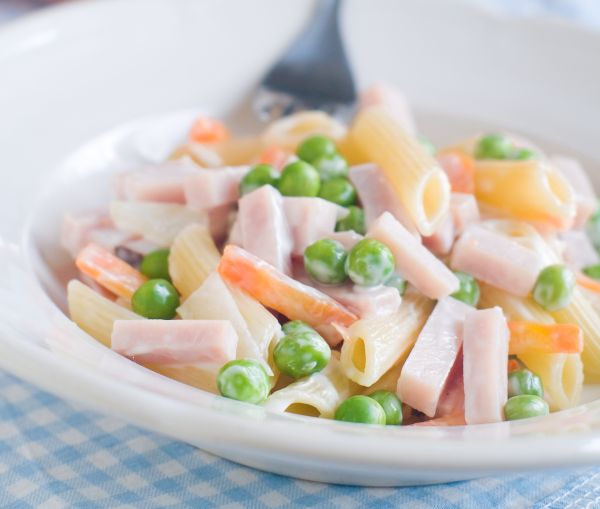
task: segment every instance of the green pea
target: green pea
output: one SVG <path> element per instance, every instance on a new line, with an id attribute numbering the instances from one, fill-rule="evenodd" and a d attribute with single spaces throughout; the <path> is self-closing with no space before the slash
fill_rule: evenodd
<path id="1" fill-rule="evenodd" d="M 298 161 L 289 164 L 284 168 L 279 181 L 279 189 L 281 193 L 286 196 L 298 196 L 315 197 L 318 195 L 321 184 L 319 174 L 313 166 L 303 161 Z"/>
<path id="2" fill-rule="evenodd" d="M 407 281 L 398 274 L 394 274 L 385 281 L 384 285 L 390 287 L 396 288 L 399 292 L 401 296 L 405 293 L 407 286 Z"/>
<path id="3" fill-rule="evenodd" d="M 272 185 L 273 187 L 277 187 L 280 177 L 280 173 L 272 166 L 268 164 L 260 164 L 253 167 L 242 179 L 240 183 L 240 195 L 245 195 L 265 185 Z"/>
<path id="4" fill-rule="evenodd" d="M 433 143 L 428 139 L 424 137 L 420 136 L 419 135 L 418 139 L 421 145 L 430 155 L 435 156 L 437 152 L 437 150 Z"/>
<path id="5" fill-rule="evenodd" d="M 371 398 L 378 402 L 384 410 L 386 417 L 386 425 L 401 425 L 403 417 L 402 412 L 402 404 L 400 400 L 396 395 L 396 394 L 390 391 L 380 390 L 367 395 Z"/>
<path id="6" fill-rule="evenodd" d="M 518 160 L 529 160 L 537 158 L 537 153 L 530 149 L 526 148 L 519 148 L 514 150 L 512 156 L 511 154 L 511 159 Z"/>
<path id="7" fill-rule="evenodd" d="M 393 272 L 395 267 L 395 260 L 394 256 L 388 247 L 382 243 L 374 239 L 363 239 L 355 245 L 348 256 L 346 266 L 348 275 L 355 284 L 363 286 L 375 286 L 383 283 L 389 279 Z"/>
<path id="8" fill-rule="evenodd" d="M 338 153 L 330 155 L 322 156 L 312 161 L 311 163 L 319 173 L 322 181 L 330 180 L 334 178 L 347 177 L 348 175 L 348 164 L 345 158 Z"/>
<path id="9" fill-rule="evenodd" d="M 330 239 L 321 239 L 310 245 L 304 250 L 304 267 L 309 276 L 316 281 L 326 284 L 338 284 L 343 282 L 347 279 L 346 268 L 346 261 L 348 253 L 340 242 Z"/>
<path id="10" fill-rule="evenodd" d="M 329 180 L 323 182 L 319 193 L 319 197 L 342 206 L 348 206 L 355 205 L 357 200 L 357 193 L 352 183 L 347 178 L 337 178 Z"/>
<path id="11" fill-rule="evenodd" d="M 545 268 L 539 274 L 533 290 L 533 299 L 545 309 L 549 311 L 557 311 L 564 308 L 569 304 L 576 282 L 575 276 L 571 270 L 562 265 L 553 265 Z"/>
<path id="12" fill-rule="evenodd" d="M 474 307 L 478 304 L 480 296 L 480 289 L 478 283 L 472 275 L 458 271 L 453 272 L 457 277 L 459 281 L 459 289 L 451 295 L 454 298 Z"/>
<path id="13" fill-rule="evenodd" d="M 171 280 L 168 267 L 168 258 L 170 253 L 170 249 L 159 249 L 145 255 L 142 260 L 139 268 L 140 272 L 149 278 L 154 279 L 164 279 L 168 281 Z"/>
<path id="14" fill-rule="evenodd" d="M 302 160 L 311 163 L 319 158 L 336 154 L 337 150 L 334 143 L 329 139 L 322 135 L 314 135 L 302 141 L 297 150 L 297 155 Z"/>
<path id="15" fill-rule="evenodd" d="M 342 219 L 337 222 L 335 230 L 338 232 L 343 231 L 347 231 L 352 230 L 359 234 L 363 234 L 366 232 L 365 217 L 363 209 L 356 206 L 349 206 L 348 209 L 348 214 Z"/>
<path id="16" fill-rule="evenodd" d="M 355 395 L 347 399 L 337 408 L 334 416 L 335 420 L 358 423 L 382 425 L 386 425 L 386 413 L 380 404 L 374 399 L 367 396 Z"/>
<path id="17" fill-rule="evenodd" d="M 139 287 L 133 295 L 131 301 L 133 311 L 138 314 L 147 318 L 154 319 L 171 319 L 175 317 L 177 308 L 179 307 L 180 301 L 179 295 L 177 291 L 170 282 L 164 279 L 150 279 Z"/>
<path id="18" fill-rule="evenodd" d="M 475 148 L 475 155 L 476 159 L 497 159 L 499 160 L 510 159 L 514 149 L 512 141 L 505 136 L 497 134 L 491 134 L 483 137 L 479 140 Z"/>
<path id="19" fill-rule="evenodd" d="M 596 250 L 600 252 L 600 206 L 588 220 L 585 227 L 587 235 L 594 246 Z"/>
<path id="20" fill-rule="evenodd" d="M 276 366 L 281 372 L 294 378 L 300 378 L 323 370 L 327 365 L 331 357 L 331 349 L 325 340 L 318 334 L 314 332 L 297 332 L 285 336 L 278 342 L 273 352 L 273 356 Z"/>
<path id="21" fill-rule="evenodd" d="M 317 334 L 316 330 L 304 322 L 299 320 L 293 320 L 295 321 L 290 321 L 286 323 L 282 326 L 283 335 L 287 335 L 304 332 L 309 332 Z"/>
<path id="22" fill-rule="evenodd" d="M 596 264 L 596 265 L 589 266 L 582 268 L 582 272 L 593 279 L 600 280 L 600 264 Z"/>
<path id="23" fill-rule="evenodd" d="M 537 375 L 526 369 L 522 369 L 509 373 L 508 378 L 508 398 L 521 395 L 531 395 L 543 397 L 544 393 L 541 379 Z"/>
<path id="24" fill-rule="evenodd" d="M 516 420 L 547 415 L 549 414 L 549 407 L 547 402 L 539 396 L 533 395 L 524 395 L 526 394 L 512 397 L 506 402 L 504 409 L 506 420 Z"/>
<path id="25" fill-rule="evenodd" d="M 230 361 L 221 368 L 217 377 L 217 386 L 220 394 L 225 397 L 254 404 L 258 404 L 264 401 L 268 397 L 270 390 L 270 382 L 269 377 L 265 369 L 258 361 L 251 359 L 245 359 Z"/>

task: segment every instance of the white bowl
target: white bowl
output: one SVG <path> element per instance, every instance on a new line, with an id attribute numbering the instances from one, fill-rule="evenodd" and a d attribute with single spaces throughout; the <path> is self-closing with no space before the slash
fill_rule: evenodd
<path id="1" fill-rule="evenodd" d="M 599 463 L 600 459 L 600 402 L 595 402 L 541 419 L 494 425 L 439 429 L 377 428 L 266 413 L 260 408 L 225 400 L 164 379 L 110 352 L 80 331 L 61 313 L 68 265 L 56 242 L 60 211 L 104 201 L 108 178 L 105 169 L 123 161 L 123 154 L 114 152 L 114 138 L 128 139 L 149 123 L 135 123 L 107 135 L 68 158 L 82 144 L 114 127 L 142 117 L 201 107 L 222 114 L 238 104 L 309 17 L 311 5 L 303 0 L 264 0 L 249 2 L 229 0 L 108 0 L 69 5 L 35 15 L 0 31 L 0 167 L 4 179 L 0 192 L 0 257 L 4 271 L 0 291 L 0 367 L 61 396 L 190 443 L 223 457 L 265 470 L 320 481 L 379 486 L 441 482 L 515 470 Z M 599 35 L 565 23 L 502 19 L 463 4 L 440 1 L 349 0 L 343 14 L 343 26 L 359 83 L 385 78 L 400 85 L 414 102 L 422 130 L 440 143 L 492 126 L 521 132 L 550 147 L 580 156 L 597 182 L 600 101 Z"/>

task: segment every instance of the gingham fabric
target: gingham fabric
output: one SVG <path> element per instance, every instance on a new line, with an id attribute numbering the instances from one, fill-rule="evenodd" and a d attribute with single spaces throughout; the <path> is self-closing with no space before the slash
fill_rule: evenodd
<path id="1" fill-rule="evenodd" d="M 362 508 L 469 509 L 502 508 L 571 509 L 600 508 L 600 467 L 575 470 L 506 476 L 426 487 L 387 489 L 334 486 L 296 480 L 253 470 L 213 456 L 186 445 L 69 404 L 0 371 L 0 508 L 88 509 L 105 508 L 246 508 Z M 504 12 L 521 15 L 543 14 L 571 18 L 590 25 L 600 26 L 600 0 L 471 0 Z M 0 0 L 0 22 L 28 9 L 47 3 L 42 0 Z"/>

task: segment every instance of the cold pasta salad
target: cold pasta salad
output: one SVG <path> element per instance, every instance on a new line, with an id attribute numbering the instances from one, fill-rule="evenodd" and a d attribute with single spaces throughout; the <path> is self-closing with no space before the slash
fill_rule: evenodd
<path id="1" fill-rule="evenodd" d="M 186 384 L 271 410 L 376 425 L 456 425 L 490 423 L 540 416 L 578 404 L 583 383 L 600 381 L 600 215 L 592 186 L 576 159 L 546 154 L 531 142 L 506 133 L 482 133 L 454 145 L 437 148 L 420 136 L 402 94 L 388 84 L 378 84 L 364 91 L 355 117 L 348 126 L 318 111 L 301 112 L 275 121 L 256 137 L 234 137 L 220 120 L 201 115 L 190 127 L 189 134 L 164 162 L 115 174 L 112 200 L 105 210 L 68 214 L 63 221 L 62 244 L 72 257 L 80 275 L 67 285 L 70 319 L 102 344 L 146 368 Z"/>

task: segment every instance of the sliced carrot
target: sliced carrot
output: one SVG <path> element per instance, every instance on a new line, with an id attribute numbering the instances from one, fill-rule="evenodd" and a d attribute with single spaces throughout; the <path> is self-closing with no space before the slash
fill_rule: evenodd
<path id="1" fill-rule="evenodd" d="M 509 354 L 513 355 L 517 355 L 529 352 L 558 353 L 579 353 L 583 351 L 583 336 L 581 328 L 574 324 L 552 324 L 521 321 L 512 321 L 508 323 L 510 332 Z"/>
<path id="2" fill-rule="evenodd" d="M 212 143 L 222 141 L 227 139 L 230 137 L 230 133 L 223 123 L 215 119 L 204 116 L 199 116 L 193 124 L 189 134 L 189 140 L 198 143 Z"/>
<path id="3" fill-rule="evenodd" d="M 421 422 L 413 424 L 412 426 L 428 427 L 443 426 L 458 426 L 466 424 L 465 420 L 464 413 L 454 413 L 456 414 L 451 414 Z"/>
<path id="4" fill-rule="evenodd" d="M 318 290 L 303 284 L 287 276 L 259 258 L 237 246 L 229 245 L 225 249 L 218 268 L 220 275 L 229 283 L 238 287 L 253 297 L 265 306 L 276 310 L 291 320 L 301 320 L 314 327 L 325 325 L 335 324 L 347 327 L 356 321 L 357 317 L 343 306 Z"/>
<path id="5" fill-rule="evenodd" d="M 93 279 L 94 281 L 115 294 L 126 299 L 130 299 L 135 291 L 147 280 L 141 273 L 131 266 L 105 249 L 95 244 L 91 243 L 86 246 L 78 255 L 75 262 L 80 271 Z"/>
<path id="6" fill-rule="evenodd" d="M 443 152 L 437 156 L 438 161 L 446 173 L 451 185 L 452 192 L 473 194 L 475 191 L 475 167 L 474 160 L 471 156 L 460 150 L 452 149 Z"/>
<path id="7" fill-rule="evenodd" d="M 278 169 L 282 169 L 292 154 L 292 153 L 282 148 L 276 146 L 272 146 L 265 149 L 261 154 L 259 158 L 259 163 L 269 164 Z"/>
<path id="8" fill-rule="evenodd" d="M 577 273 L 576 277 L 576 281 L 578 285 L 586 289 L 596 293 L 600 293 L 600 282 L 582 273 Z"/>

